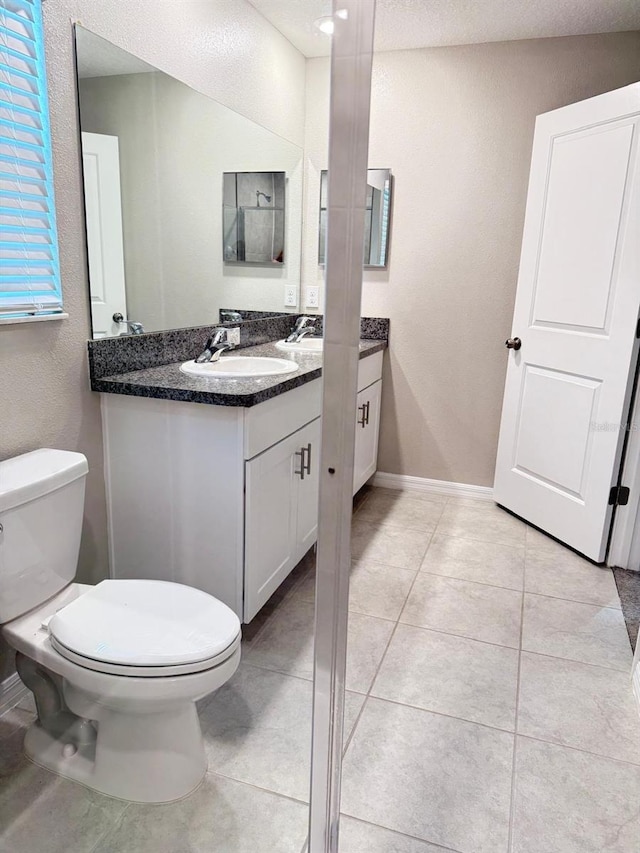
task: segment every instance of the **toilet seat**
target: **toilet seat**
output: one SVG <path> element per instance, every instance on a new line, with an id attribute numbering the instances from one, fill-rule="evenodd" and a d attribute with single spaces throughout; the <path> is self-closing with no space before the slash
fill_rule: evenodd
<path id="1" fill-rule="evenodd" d="M 128 677 L 157 678 L 195 674 L 206 671 L 220 665 L 230 657 L 240 645 L 241 638 L 239 634 L 235 641 L 222 653 L 213 658 L 195 662 L 168 666 L 143 666 L 114 664 L 80 655 L 62 645 L 54 637 L 50 638 L 52 647 L 61 655 L 68 660 L 86 669 L 109 675 L 116 675 Z"/>
<path id="2" fill-rule="evenodd" d="M 118 675 L 157 677 L 196 673 L 215 667 L 231 656 L 240 643 L 241 632 L 239 618 L 226 605 L 204 592 L 181 584 L 151 580 L 105 580 L 58 611 L 48 624 L 51 645 L 62 656 L 81 666 L 100 672 Z"/>

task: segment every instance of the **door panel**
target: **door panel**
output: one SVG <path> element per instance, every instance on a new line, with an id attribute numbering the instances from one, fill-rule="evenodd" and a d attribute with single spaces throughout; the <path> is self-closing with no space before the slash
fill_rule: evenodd
<path id="1" fill-rule="evenodd" d="M 608 502 L 610 488 L 616 481 L 624 431 L 618 426 L 626 421 L 630 392 L 630 377 L 637 358 L 636 327 L 640 305 L 640 185 L 638 143 L 640 132 L 640 83 L 537 117 L 512 334 L 522 340 L 521 349 L 509 351 L 494 491 L 496 501 L 596 561 L 604 560 L 611 512 Z"/>
<path id="2" fill-rule="evenodd" d="M 317 540 L 318 515 L 319 479 L 319 467 L 321 424 L 320 417 L 298 433 L 300 447 L 309 448 L 305 453 L 305 459 L 309 462 L 308 466 L 310 470 L 305 472 L 304 479 L 299 479 L 298 486 L 297 515 L 297 560 L 301 559 Z M 298 463 L 296 471 L 301 469 Z"/>
<path id="3" fill-rule="evenodd" d="M 570 134 L 553 139 L 550 148 L 548 189 L 544 207 L 538 272 L 535 280 L 532 325 L 606 333 L 613 305 L 611 288 L 614 283 L 612 276 L 633 141 L 633 124 L 627 123 L 610 127 L 595 127 L 584 133 Z"/>
<path id="4" fill-rule="evenodd" d="M 315 542 L 317 535 L 320 436 L 320 417 L 245 464 L 245 590 L 244 617 L 246 622 L 251 620 Z M 303 462 L 308 464 L 308 470 L 301 474 Z"/>
<path id="5" fill-rule="evenodd" d="M 368 479 L 375 473 L 377 466 L 381 392 L 381 381 L 377 381 L 360 392 L 357 399 L 357 419 L 355 439 L 354 472 L 354 493 L 361 488 Z M 365 406 L 363 424 L 363 406 Z"/>
<path id="6" fill-rule="evenodd" d="M 523 378 L 523 390 L 518 420 L 518 431 L 515 445 L 514 470 L 580 499 L 584 498 L 583 490 L 589 465 L 591 425 L 600 382 L 583 377 L 541 367 L 526 366 Z M 545 442 L 539 441 L 544 434 Z"/>
<path id="7" fill-rule="evenodd" d="M 299 440 L 296 433 L 245 464 L 245 539 L 244 618 L 246 622 L 250 621 L 295 566 L 297 561 L 297 534 L 296 525 L 297 479 L 294 474 L 295 450 L 299 448 Z"/>

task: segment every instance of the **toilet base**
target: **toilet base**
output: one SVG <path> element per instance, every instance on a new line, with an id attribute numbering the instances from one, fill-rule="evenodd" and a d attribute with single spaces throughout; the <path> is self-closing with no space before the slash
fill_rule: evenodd
<path id="1" fill-rule="evenodd" d="M 165 803 L 181 799 L 198 787 L 207 770 L 207 761 L 195 703 L 189 701 L 159 713 L 132 715 L 101 708 L 96 737 L 83 743 L 73 743 L 70 738 L 56 737 L 46 731 L 38 721 L 27 730 L 24 745 L 25 753 L 35 763 L 53 772 L 109 796 L 134 802 L 149 803 Z"/>

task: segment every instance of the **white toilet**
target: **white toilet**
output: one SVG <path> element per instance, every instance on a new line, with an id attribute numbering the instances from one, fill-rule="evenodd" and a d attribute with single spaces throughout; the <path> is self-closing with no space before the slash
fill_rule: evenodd
<path id="1" fill-rule="evenodd" d="M 233 675 L 240 661 L 241 626 L 237 616 L 229 607 L 206 593 L 184 585 L 150 580 L 106 580 L 93 587 L 74 583 L 80 542 L 87 462 L 82 454 L 44 448 L 0 463 L 0 622 L 5 639 L 15 650 L 18 673 L 34 694 L 39 716 L 25 736 L 25 752 L 35 763 L 111 796 L 137 802 L 166 802 L 181 798 L 197 787 L 206 772 L 207 763 L 195 702 L 223 685 Z"/>

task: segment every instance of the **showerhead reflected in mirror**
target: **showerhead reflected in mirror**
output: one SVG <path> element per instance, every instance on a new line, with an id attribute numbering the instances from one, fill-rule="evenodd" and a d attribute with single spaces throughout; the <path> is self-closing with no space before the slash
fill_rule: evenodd
<path id="1" fill-rule="evenodd" d="M 367 187 L 365 221 L 365 233 L 363 253 L 363 264 L 365 268 L 383 269 L 387 267 L 389 250 L 392 177 L 390 169 L 369 169 L 367 176 Z M 319 263 L 324 265 L 326 258 L 326 236 L 328 181 L 328 171 L 322 170 L 321 177 L 319 235 Z"/>
<path id="2" fill-rule="evenodd" d="M 283 264 L 285 259 L 285 192 L 286 176 L 284 172 L 229 172 L 224 174 L 223 191 L 223 254 L 225 263 L 252 264 Z"/>

